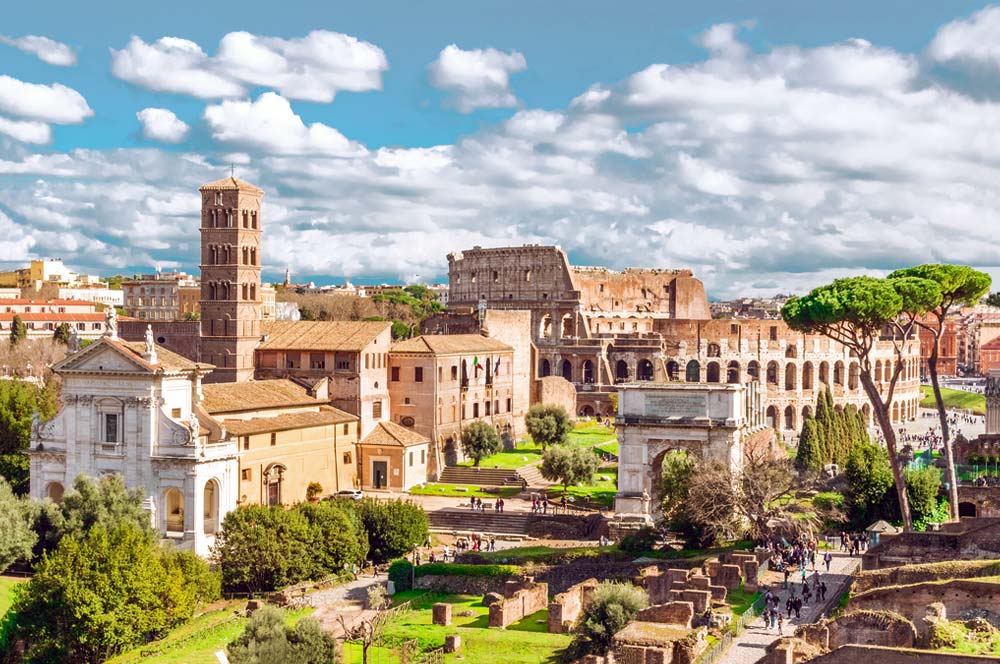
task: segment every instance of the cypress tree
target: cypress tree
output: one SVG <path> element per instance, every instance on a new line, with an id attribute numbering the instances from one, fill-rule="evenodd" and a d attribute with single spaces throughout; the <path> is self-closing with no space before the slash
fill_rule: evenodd
<path id="1" fill-rule="evenodd" d="M 820 456 L 819 458 L 816 445 L 817 441 L 817 428 L 815 419 L 811 417 L 807 417 L 804 422 L 800 435 L 798 449 L 795 461 L 796 467 L 801 470 L 814 469 L 818 469 L 823 465 Z"/>

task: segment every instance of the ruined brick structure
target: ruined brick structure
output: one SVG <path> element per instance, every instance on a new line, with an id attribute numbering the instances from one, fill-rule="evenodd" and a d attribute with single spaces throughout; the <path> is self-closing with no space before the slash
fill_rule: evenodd
<path id="1" fill-rule="evenodd" d="M 489 609 L 489 627 L 495 627 L 504 628 L 524 618 L 544 609 L 548 606 L 548 585 L 544 583 L 536 583 L 530 577 L 520 581 L 512 580 L 505 583 L 503 599 L 491 605 Z"/>
<path id="2" fill-rule="evenodd" d="M 474 312 L 480 309 L 531 311 L 531 336 L 537 350 L 536 369 L 539 376 L 561 375 L 577 387 L 577 410 L 582 415 L 610 414 L 610 395 L 618 384 L 636 381 L 741 382 L 755 378 L 765 386 L 765 412 L 769 423 L 777 429 L 798 430 L 805 415 L 813 411 L 820 388 L 829 384 L 837 406 L 853 404 L 867 413 L 871 411 L 859 380 L 861 365 L 840 345 L 824 337 L 803 334 L 790 330 L 783 322 L 770 320 L 711 320 L 703 284 L 687 270 L 630 269 L 619 272 L 598 268 L 571 266 L 565 253 L 556 246 L 533 246 L 474 249 L 449 255 L 449 307 L 454 311 Z M 920 340 L 907 343 L 903 377 L 897 387 L 891 416 L 894 423 L 915 418 L 919 405 Z M 890 341 L 877 342 L 870 369 L 881 387 L 887 382 L 894 359 Z"/>
<path id="3" fill-rule="evenodd" d="M 944 524 L 941 531 L 915 532 L 904 532 L 889 538 L 885 538 L 877 545 L 867 550 L 862 559 L 862 569 L 869 570 L 918 563 L 931 563 L 952 560 L 981 560 L 1000 559 L 1000 518 L 982 518 L 963 518 L 958 522 Z"/>

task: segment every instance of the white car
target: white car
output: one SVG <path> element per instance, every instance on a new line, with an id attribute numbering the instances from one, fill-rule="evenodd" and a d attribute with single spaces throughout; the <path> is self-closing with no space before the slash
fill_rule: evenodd
<path id="1" fill-rule="evenodd" d="M 333 497 L 335 498 L 342 499 L 361 500 L 363 497 L 362 491 L 359 489 L 350 489 L 337 492 Z"/>

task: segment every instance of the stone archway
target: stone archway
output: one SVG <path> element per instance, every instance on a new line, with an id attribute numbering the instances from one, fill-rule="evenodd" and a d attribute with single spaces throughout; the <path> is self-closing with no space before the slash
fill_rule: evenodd
<path id="1" fill-rule="evenodd" d="M 702 458 L 702 451 L 700 445 L 693 444 L 689 441 L 647 441 L 648 458 L 652 459 L 644 480 L 644 489 L 650 498 L 650 514 L 655 521 L 662 519 L 661 503 L 662 499 L 662 466 L 665 456 L 671 452 L 683 452 L 697 459 Z"/>

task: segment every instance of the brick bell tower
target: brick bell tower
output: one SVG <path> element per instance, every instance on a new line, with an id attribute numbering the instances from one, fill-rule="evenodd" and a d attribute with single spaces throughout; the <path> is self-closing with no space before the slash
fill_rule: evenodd
<path id="1" fill-rule="evenodd" d="M 201 215 L 201 360 L 218 367 L 206 377 L 206 382 L 239 382 L 251 380 L 254 374 L 254 353 L 261 336 L 261 235 L 260 202 L 264 191 L 233 177 L 200 186 L 202 198 Z"/>

